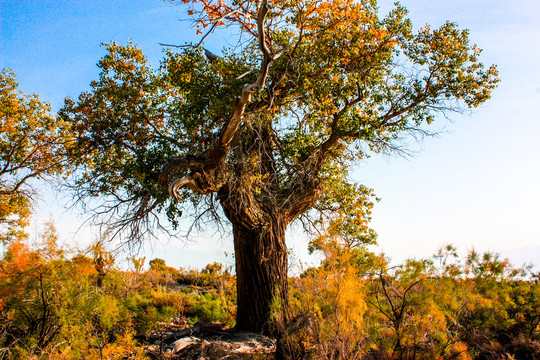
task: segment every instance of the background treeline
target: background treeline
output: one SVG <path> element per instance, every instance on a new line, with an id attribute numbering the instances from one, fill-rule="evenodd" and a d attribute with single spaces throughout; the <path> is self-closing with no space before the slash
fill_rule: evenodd
<path id="1" fill-rule="evenodd" d="M 295 359 L 534 359 L 540 358 L 540 287 L 537 276 L 529 267 L 515 267 L 491 253 L 480 254 L 473 251 L 459 259 L 455 248 L 447 245 L 430 259 L 406 261 L 403 265 L 390 267 L 387 259 L 361 248 L 350 248 L 328 239 L 320 239 L 312 245 L 313 250 L 322 252 L 324 259 L 319 267 L 306 269 L 301 275 L 290 279 L 291 311 L 287 320 L 276 316 L 284 334 L 278 339 L 280 356 Z M 210 264 L 200 271 L 171 268 L 161 259 L 150 260 L 148 268 L 145 258 L 130 258 L 130 270 L 121 270 L 114 256 L 97 243 L 85 250 L 72 250 L 59 246 L 53 225 L 49 225 L 38 240 L 30 244 L 24 237 L 5 245 L 0 264 L 0 359 L 143 359 L 147 356 L 143 345 L 136 340 L 138 335 L 158 332 L 165 322 L 187 326 L 198 321 L 223 323 L 234 327 L 235 309 L 235 277 L 219 263 Z M 280 304 L 275 302 L 275 314 L 280 314 Z"/>

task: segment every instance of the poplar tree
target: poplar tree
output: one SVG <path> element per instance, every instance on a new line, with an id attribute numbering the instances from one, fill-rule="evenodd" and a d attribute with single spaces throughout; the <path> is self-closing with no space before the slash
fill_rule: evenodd
<path id="1" fill-rule="evenodd" d="M 498 80 L 495 66 L 485 68 L 479 60 L 480 49 L 470 43 L 468 33 L 450 21 L 435 29 L 426 26 L 414 32 L 405 8 L 399 5 L 382 17 L 375 0 L 182 0 L 203 39 L 198 43 L 188 44 L 166 54 L 159 70 L 152 70 L 141 51 L 133 45 L 108 44 L 108 53 L 99 63 L 101 74 L 77 100 L 67 99 L 61 115 L 77 135 L 71 150 L 74 163 L 81 165 L 74 186 L 80 199 L 101 198 L 99 213 L 108 216 L 108 224 L 129 234 L 131 240 L 141 237 L 165 215 L 175 227 L 183 211 L 210 212 L 231 223 L 234 240 L 237 282 L 237 329 L 258 331 L 271 329 L 270 308 L 275 302 L 286 315 L 288 305 L 286 228 L 295 220 L 306 219 L 354 244 L 372 243 L 376 238 L 368 226 L 372 197 L 370 190 L 349 180 L 349 169 L 368 153 L 397 149 L 403 137 L 425 134 L 440 114 L 476 107 L 486 101 Z M 204 40 L 220 28 L 237 29 L 238 46 L 216 56 L 204 49 Z"/>

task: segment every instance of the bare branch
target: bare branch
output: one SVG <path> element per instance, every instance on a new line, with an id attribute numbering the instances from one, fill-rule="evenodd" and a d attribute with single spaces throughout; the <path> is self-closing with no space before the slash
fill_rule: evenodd
<path id="1" fill-rule="evenodd" d="M 211 27 L 203 36 L 199 42 L 195 45 L 190 44 L 182 45 L 175 45 L 159 43 L 160 46 L 182 48 L 188 47 L 189 48 L 199 48 L 207 37 L 209 36 L 222 21 L 223 20 L 232 15 L 239 12 L 237 11 L 239 10 L 231 10 L 219 18 L 214 20 L 214 22 Z"/>
<path id="2" fill-rule="evenodd" d="M 182 187 L 186 186 L 195 192 L 201 192 L 201 190 L 193 178 L 189 177 L 185 178 L 183 178 L 175 180 L 169 185 L 169 194 L 178 200 L 181 200 L 182 198 L 180 191 Z"/>

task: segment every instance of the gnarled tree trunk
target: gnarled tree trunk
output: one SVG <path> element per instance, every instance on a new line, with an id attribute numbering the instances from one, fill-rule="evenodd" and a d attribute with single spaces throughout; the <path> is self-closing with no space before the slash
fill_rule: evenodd
<path id="1" fill-rule="evenodd" d="M 246 216 L 245 212 L 249 208 L 232 206 L 231 202 L 222 201 L 222 205 L 226 215 L 233 225 L 237 283 L 237 321 L 236 328 L 240 330 L 270 333 L 275 331 L 275 324 L 270 323 L 270 315 L 273 303 L 280 307 L 276 310 L 282 312 L 281 316 L 286 316 L 288 309 L 287 262 L 287 251 L 285 239 L 285 233 L 287 222 L 283 216 L 275 213 L 252 217 Z"/>
<path id="2" fill-rule="evenodd" d="M 237 286 L 237 328 L 243 330 L 258 330 L 263 329 L 264 333 L 273 331 L 273 324 L 267 323 L 270 318 L 271 303 L 279 300 L 280 311 L 288 311 L 287 264 L 287 252 L 285 242 L 285 227 L 281 224 L 272 224 L 269 229 L 247 229 L 240 225 L 233 225 L 236 262 Z"/>

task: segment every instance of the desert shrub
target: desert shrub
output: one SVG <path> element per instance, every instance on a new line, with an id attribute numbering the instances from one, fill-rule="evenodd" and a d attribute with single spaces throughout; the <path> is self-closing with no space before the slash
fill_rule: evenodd
<path id="1" fill-rule="evenodd" d="M 192 285 L 203 287 L 212 287 L 217 289 L 228 290 L 235 281 L 235 277 L 231 274 L 229 270 L 225 268 L 223 264 L 215 262 L 213 264 L 208 264 L 201 270 L 193 270 L 195 269 L 187 270 L 181 268 L 179 273 L 176 278 L 177 284 Z"/>
<path id="2" fill-rule="evenodd" d="M 134 331 L 139 334 L 144 334 L 154 329 L 157 323 L 166 321 L 184 314 L 185 308 L 188 301 L 186 295 L 179 293 L 169 293 L 163 288 L 157 288 L 137 293 L 125 299 L 123 304 L 130 315 L 133 332 Z"/>
<path id="3" fill-rule="evenodd" d="M 198 321 L 216 323 L 223 323 L 234 327 L 235 319 L 235 304 L 231 299 L 227 299 L 220 295 L 215 291 L 208 291 L 201 293 L 196 292 L 189 295 L 189 309 L 186 313 L 186 317 L 190 317 L 190 323 L 194 323 Z"/>
<path id="4" fill-rule="evenodd" d="M 278 348 L 279 357 L 293 359 L 533 359 L 539 354 L 540 302 L 538 276 L 532 272 L 530 266 L 516 267 L 492 253 L 477 254 L 474 250 L 461 260 L 453 246 L 446 246 L 430 259 L 410 259 L 399 265 L 390 267 L 386 259 L 361 248 L 347 247 L 329 238 L 315 244 L 325 257 L 319 267 L 306 269 L 300 277 L 291 279 L 291 312 L 289 319 L 281 318 L 282 333 Z"/>
<path id="5" fill-rule="evenodd" d="M 222 264 L 214 262 L 201 270 L 187 270 L 181 269 L 177 279 L 178 284 L 189 285 L 182 290 L 189 298 L 186 308 L 185 316 L 190 318 L 189 322 L 194 323 L 198 321 L 224 323 L 230 326 L 234 326 L 235 320 L 236 291 L 235 278 Z"/>
<path id="6" fill-rule="evenodd" d="M 291 280 L 291 315 L 292 321 L 286 322 L 282 318 L 282 335 L 279 341 L 278 351 L 282 357 L 294 359 L 355 359 L 360 357 L 368 345 L 365 330 L 365 315 L 367 308 L 363 267 L 367 262 L 376 262 L 381 260 L 359 249 L 344 248 L 333 242 L 319 243 L 319 249 L 326 256 L 320 267 L 307 269 L 300 277 Z"/>
<path id="7" fill-rule="evenodd" d="M 180 271 L 172 267 L 167 266 L 165 260 L 158 258 L 156 258 L 149 261 L 150 269 L 144 273 L 144 278 L 154 286 L 164 286 L 171 285 L 177 283 L 177 280 L 180 275 Z"/>
<path id="8" fill-rule="evenodd" d="M 100 265 L 93 259 L 81 254 L 75 254 L 71 259 L 67 258 L 69 251 L 58 247 L 54 230 L 51 224 L 42 236 L 41 240 L 32 246 L 22 239 L 9 244 L 0 262 L 0 344 L 2 348 L 2 358 L 11 359 L 33 358 L 96 359 L 108 354 L 108 358 L 142 358 L 143 354 L 130 339 L 132 329 L 130 315 L 123 306 L 122 301 L 112 289 L 118 289 L 121 284 L 112 284 L 117 278 L 108 276 L 105 272 L 101 272 L 103 283 L 98 284 Z M 114 338 L 121 338 L 126 341 L 121 344 Z"/>

